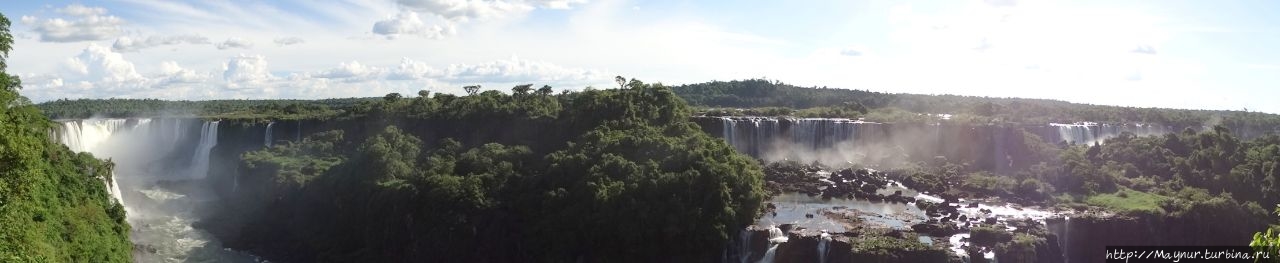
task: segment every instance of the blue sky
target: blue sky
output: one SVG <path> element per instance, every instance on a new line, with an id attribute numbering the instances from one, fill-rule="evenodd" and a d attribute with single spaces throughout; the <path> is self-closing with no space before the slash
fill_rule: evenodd
<path id="1" fill-rule="evenodd" d="M 148 97 L 171 99 L 258 98 L 315 98 L 383 95 L 392 91 L 415 95 L 418 90 L 459 93 L 463 84 L 503 90 L 520 83 L 546 84 L 565 89 L 610 85 L 615 74 L 669 84 L 765 77 L 799 85 L 863 89 L 888 92 L 1046 98 L 1088 103 L 1133 106 L 1248 110 L 1280 113 L 1280 54 L 1274 49 L 1280 42 L 1280 5 L 1270 1 L 1060 1 L 1026 0 L 905 1 L 731 1 L 507 0 L 256 1 L 238 0 L 184 1 L 123 0 L 115 1 L 5 1 L 0 10 L 14 22 L 12 29 L 18 37 L 9 70 L 24 77 L 23 94 L 37 101 L 65 98 Z"/>

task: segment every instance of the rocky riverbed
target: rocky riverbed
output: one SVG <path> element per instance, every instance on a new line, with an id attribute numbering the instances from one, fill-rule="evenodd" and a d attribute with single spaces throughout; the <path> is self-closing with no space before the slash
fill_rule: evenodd
<path id="1" fill-rule="evenodd" d="M 1064 250 L 1057 235 L 1047 227 L 1047 222 L 1057 222 L 1075 212 L 1054 211 L 1005 203 L 997 199 L 968 199 L 945 194 L 934 195 L 907 188 L 881 172 L 869 169 L 843 169 L 832 171 L 817 165 L 801 165 L 785 171 L 776 167 L 766 170 L 767 188 L 774 194 L 769 200 L 763 215 L 756 224 L 742 231 L 734 245 L 725 252 L 726 262 L 983 262 L 997 258 L 1004 262 L 1063 262 Z"/>

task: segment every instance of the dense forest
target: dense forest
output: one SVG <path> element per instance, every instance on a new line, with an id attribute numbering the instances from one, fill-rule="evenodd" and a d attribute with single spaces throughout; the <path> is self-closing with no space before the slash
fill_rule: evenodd
<path id="1" fill-rule="evenodd" d="M 112 164 L 84 153 L 76 154 L 47 135 L 53 123 L 26 99 L 17 93 L 22 83 L 16 76 L 5 73 L 7 58 L 13 42 L 9 29 L 10 21 L 0 14 L 0 106 L 0 162 L 0 262 L 130 262 L 132 246 L 128 240 L 129 227 L 125 221 L 125 209 L 109 195 L 104 183 L 112 180 Z"/>
<path id="2" fill-rule="evenodd" d="M 705 133 L 689 120 L 692 111 L 667 87 L 632 80 L 625 89 L 581 91 L 555 95 L 535 91 L 528 85 L 515 86 L 511 94 L 489 91 L 466 96 L 425 93 L 410 99 L 393 93 L 380 100 L 359 104 L 332 121 L 337 129 L 308 136 L 301 141 L 243 154 L 245 181 L 258 186 L 258 196 L 243 196 L 265 206 L 231 208 L 227 216 L 252 218 L 235 243 L 269 258 L 303 262 L 400 262 L 448 258 L 452 261 L 593 261 L 715 261 L 721 256 L 721 248 L 758 216 L 764 196 L 760 165 Z"/>
<path id="3" fill-rule="evenodd" d="M 714 116 L 730 115 L 867 118 L 872 121 L 887 122 L 937 122 L 942 114 L 951 114 L 947 119 L 957 122 L 978 124 L 1003 123 L 1034 124 L 1087 122 L 1110 123 L 1156 123 L 1180 127 L 1223 125 L 1229 127 L 1262 127 L 1271 132 L 1280 126 L 1280 115 L 1242 111 L 1165 109 L 1082 104 L 1042 99 L 1002 98 L 943 95 L 893 94 L 858 90 L 818 87 L 799 87 L 780 82 L 761 79 L 721 81 L 676 86 L 672 89 L 692 106 L 699 108 L 702 114 Z"/>

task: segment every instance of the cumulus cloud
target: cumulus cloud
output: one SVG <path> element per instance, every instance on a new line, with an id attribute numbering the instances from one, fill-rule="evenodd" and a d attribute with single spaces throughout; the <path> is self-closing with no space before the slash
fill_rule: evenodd
<path id="1" fill-rule="evenodd" d="M 136 80 L 142 79 L 142 76 L 136 72 L 134 65 L 128 61 L 119 53 L 114 52 L 106 47 L 95 44 L 91 44 L 78 55 L 65 61 L 65 65 L 68 72 L 79 80 L 92 81 L 118 82 Z"/>
<path id="2" fill-rule="evenodd" d="M 38 35 L 43 42 L 72 42 L 106 40 L 121 35 L 123 31 L 122 27 L 124 20 L 114 16 L 106 15 L 107 10 L 99 7 L 89 7 L 77 4 L 73 4 L 56 10 L 60 14 L 70 16 L 70 19 L 58 18 L 47 18 L 43 19 L 31 16 L 23 16 L 20 21 L 29 27 L 32 32 Z"/>
<path id="3" fill-rule="evenodd" d="M 209 44 L 210 40 L 208 38 L 196 35 L 174 35 L 158 36 L 155 35 L 140 39 L 136 39 L 129 37 L 121 37 L 116 40 L 112 46 L 113 50 L 119 52 L 135 52 L 144 49 L 166 45 L 191 44 Z"/>
<path id="4" fill-rule="evenodd" d="M 240 38 L 233 37 L 228 39 L 223 42 L 217 43 L 216 46 L 219 50 L 232 49 L 234 48 L 249 49 L 253 47 L 253 43 L 248 40 Z"/>
<path id="5" fill-rule="evenodd" d="M 305 43 L 303 39 L 299 37 L 283 37 L 281 38 L 276 38 L 274 41 L 277 45 L 282 46 L 286 46 Z"/>
<path id="6" fill-rule="evenodd" d="M 331 79 L 351 79 L 355 80 L 364 79 L 368 79 L 375 76 L 379 73 L 377 68 L 361 64 L 355 60 L 349 63 L 344 62 L 337 68 L 321 72 L 313 77 Z"/>
<path id="7" fill-rule="evenodd" d="M 267 66 L 268 64 L 266 58 L 260 55 L 246 55 L 242 54 L 231 58 L 223 66 L 223 78 L 229 85 L 236 86 L 240 86 L 237 84 L 260 84 L 273 78 Z"/>
<path id="8" fill-rule="evenodd" d="M 431 75 L 440 74 L 437 70 L 429 66 L 425 63 L 408 58 L 402 58 L 401 63 L 395 68 L 390 70 L 386 78 L 390 80 L 411 80 L 422 79 Z"/>
<path id="9" fill-rule="evenodd" d="M 182 68 L 177 62 L 171 61 L 166 61 L 161 63 L 159 80 L 161 84 L 188 83 L 199 83 L 207 81 L 210 79 L 208 75 L 198 73 L 193 70 Z"/>
<path id="10" fill-rule="evenodd" d="M 446 22 L 446 26 L 436 25 L 427 25 L 415 12 L 402 12 L 394 16 L 377 22 L 373 26 L 372 32 L 376 34 L 383 35 L 393 38 L 402 35 L 416 35 L 434 39 L 442 38 L 447 35 L 453 34 L 454 30 L 452 25 Z"/>

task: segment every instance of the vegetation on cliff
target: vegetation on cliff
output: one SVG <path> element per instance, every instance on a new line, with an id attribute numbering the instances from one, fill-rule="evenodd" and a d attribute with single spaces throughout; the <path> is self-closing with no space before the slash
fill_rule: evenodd
<path id="1" fill-rule="evenodd" d="M 128 239 L 129 227 L 125 221 L 125 209 L 111 197 L 103 182 L 110 181 L 112 164 L 95 158 L 87 153 L 77 154 L 50 138 L 47 132 L 53 124 L 25 98 L 17 94 L 21 83 L 17 76 L 5 73 L 7 55 L 14 43 L 8 28 L 11 22 L 0 14 L 0 262 L 131 262 L 131 247 Z"/>
<path id="2" fill-rule="evenodd" d="M 720 249 L 741 229 L 753 222 L 760 210 L 763 195 L 761 167 L 720 140 L 713 139 L 688 121 L 690 110 L 667 86 L 632 81 L 623 89 L 550 94 L 550 87 L 535 92 L 530 86 L 517 86 L 510 95 L 494 91 L 465 96 L 442 94 L 405 98 L 396 93 L 376 102 L 359 104 L 339 119 L 353 123 L 347 130 L 315 134 L 299 143 L 284 144 L 243 155 L 248 179 L 264 182 L 263 195 L 254 198 L 269 203 L 240 239 L 244 245 L 269 257 L 303 261 L 410 261 L 446 258 L 459 261 L 712 261 L 720 256 Z"/>

